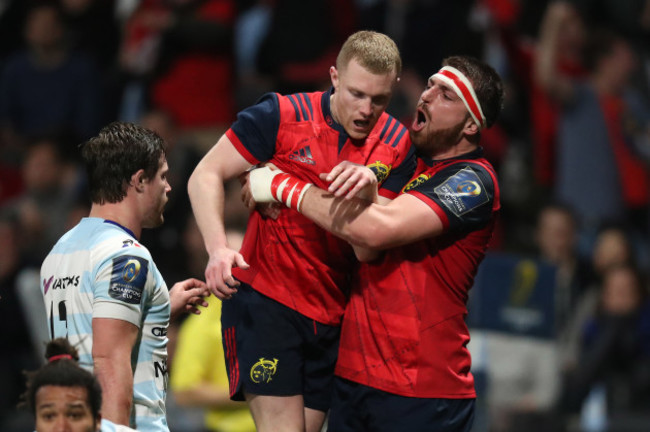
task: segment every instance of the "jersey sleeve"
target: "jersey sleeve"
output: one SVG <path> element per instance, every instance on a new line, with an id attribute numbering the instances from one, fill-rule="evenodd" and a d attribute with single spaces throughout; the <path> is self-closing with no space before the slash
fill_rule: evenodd
<path id="1" fill-rule="evenodd" d="M 142 307 L 153 292 L 156 282 L 150 256 L 141 249 L 131 247 L 120 249 L 119 253 L 109 257 L 100 264 L 95 275 L 93 294 L 94 299 L 93 310 L 93 318 L 112 318 L 129 322 L 140 328 L 141 324 Z"/>
<path id="2" fill-rule="evenodd" d="M 450 165 L 406 192 L 422 200 L 436 212 L 443 222 L 445 229 L 467 231 L 482 228 L 492 219 L 495 194 L 495 186 L 491 175 L 485 168 L 479 165 L 470 163 Z"/>
<path id="3" fill-rule="evenodd" d="M 386 180 L 382 183 L 379 191 L 379 195 L 392 199 L 396 197 L 402 189 L 408 182 L 414 174 L 417 164 L 417 160 L 415 154 L 415 148 L 411 145 L 411 141 L 408 135 L 399 144 L 403 150 L 395 165 L 390 172 Z"/>
<path id="4" fill-rule="evenodd" d="M 275 152 L 275 147 L 280 121 L 280 113 L 278 95 L 274 93 L 267 93 L 255 104 L 239 112 L 236 120 L 226 134 L 235 147 L 246 160 L 253 164 L 270 160 Z"/>

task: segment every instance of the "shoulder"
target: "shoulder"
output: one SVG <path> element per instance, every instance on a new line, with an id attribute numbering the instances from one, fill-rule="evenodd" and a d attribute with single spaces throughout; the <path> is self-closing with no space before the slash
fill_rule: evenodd
<path id="1" fill-rule="evenodd" d="M 394 117 L 389 114 L 384 112 L 373 129 L 372 134 L 378 136 L 378 140 L 383 143 L 392 147 L 396 147 L 401 144 L 410 146 L 410 140 L 407 127 Z"/>
<path id="2" fill-rule="evenodd" d="M 319 118 L 318 114 L 321 110 L 320 105 L 323 92 L 303 93 L 296 93 L 288 95 L 278 95 L 278 99 L 281 112 L 281 119 L 284 121 L 291 121 L 300 122 L 313 121 Z"/>

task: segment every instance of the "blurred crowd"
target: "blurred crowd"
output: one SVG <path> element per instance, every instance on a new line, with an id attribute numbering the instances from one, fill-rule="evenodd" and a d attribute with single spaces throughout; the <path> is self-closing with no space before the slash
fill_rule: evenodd
<path id="1" fill-rule="evenodd" d="M 85 174 L 79 162 L 78 145 L 112 120 L 134 121 L 158 132 L 166 140 L 171 189 L 163 227 L 143 232 L 143 240 L 167 281 L 203 276 L 207 256 L 191 210 L 185 186 L 194 166 L 236 117 L 237 112 L 270 90 L 282 93 L 324 89 L 330 85 L 327 71 L 346 36 L 361 28 L 387 33 L 399 45 L 405 66 L 400 85 L 388 111 L 409 126 L 422 82 L 439 68 L 443 57 L 463 53 L 487 60 L 507 83 L 506 107 L 499 124 L 483 133 L 486 155 L 500 174 L 502 212 L 491 250 L 535 258 L 554 267 L 554 336 L 540 345 L 535 338 L 509 334 L 498 335 L 489 344 L 502 368 L 493 368 L 484 393 L 486 419 L 478 419 L 477 430 L 650 430 L 650 312 L 647 277 L 650 270 L 650 181 L 650 0 L 575 0 L 565 1 L 487 0 L 5 0 L 0 2 L 0 324 L 0 383 L 0 430 L 8 430 L 20 413 L 14 408 L 25 385 L 21 370 L 38 368 L 47 336 L 38 284 L 38 268 L 55 241 L 89 211 Z M 233 232 L 244 232 L 248 217 L 235 182 L 227 191 L 226 223 Z M 184 408 L 175 406 L 171 395 L 170 426 L 179 421 L 187 431 L 192 423 Z"/>

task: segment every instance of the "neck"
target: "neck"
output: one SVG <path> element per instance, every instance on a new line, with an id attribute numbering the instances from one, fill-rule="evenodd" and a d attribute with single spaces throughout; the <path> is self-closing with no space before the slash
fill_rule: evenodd
<path id="1" fill-rule="evenodd" d="M 334 121 L 339 124 L 341 124 L 338 118 L 335 107 L 335 93 L 333 92 L 330 97 L 330 112 Z"/>
<path id="2" fill-rule="evenodd" d="M 430 159 L 437 160 L 442 160 L 457 157 L 464 154 L 471 152 L 475 150 L 479 147 L 478 139 L 474 140 L 470 140 L 464 137 L 458 142 L 452 146 L 439 149 L 435 149 Z"/>
<path id="3" fill-rule="evenodd" d="M 138 241 L 141 235 L 142 227 L 136 214 L 132 212 L 125 211 L 126 206 L 124 206 L 122 202 L 118 203 L 110 203 L 100 204 L 94 203 L 91 208 L 89 217 L 97 217 L 115 222 L 133 232 Z"/>

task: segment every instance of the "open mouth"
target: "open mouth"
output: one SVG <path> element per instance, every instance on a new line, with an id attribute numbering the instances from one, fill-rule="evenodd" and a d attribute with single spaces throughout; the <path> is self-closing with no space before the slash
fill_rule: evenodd
<path id="1" fill-rule="evenodd" d="M 416 111 L 416 113 L 415 118 L 412 125 L 412 129 L 416 131 L 419 131 L 423 129 L 427 121 L 423 111 L 419 108 Z"/>
<path id="2" fill-rule="evenodd" d="M 355 126 L 356 127 L 360 129 L 365 129 L 369 127 L 370 121 L 368 120 L 354 120 L 353 122 Z"/>

